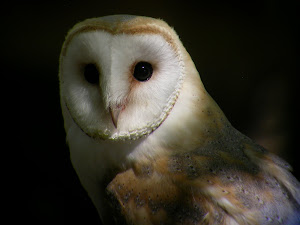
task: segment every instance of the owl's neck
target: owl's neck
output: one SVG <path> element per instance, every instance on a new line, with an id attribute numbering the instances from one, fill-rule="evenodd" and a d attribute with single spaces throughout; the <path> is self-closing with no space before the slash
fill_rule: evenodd
<path id="1" fill-rule="evenodd" d="M 220 135 L 227 129 L 232 129 L 232 126 L 218 106 L 208 94 L 202 99 L 196 100 L 198 107 L 184 108 L 174 108 L 174 110 L 159 128 L 147 137 L 145 141 L 141 142 L 126 158 L 134 162 L 141 162 L 149 160 L 156 160 L 157 158 L 176 153 L 177 152 L 188 152 L 205 145 L 207 142 L 212 140 Z"/>

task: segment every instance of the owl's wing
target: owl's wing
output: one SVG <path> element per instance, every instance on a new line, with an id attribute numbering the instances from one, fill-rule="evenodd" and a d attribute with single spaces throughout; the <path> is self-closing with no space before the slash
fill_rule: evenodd
<path id="1" fill-rule="evenodd" d="M 255 144 L 249 139 L 237 133 L 235 136 L 220 138 L 188 153 L 176 153 L 162 157 L 149 164 L 136 165 L 131 169 L 117 175 L 107 188 L 108 198 L 117 224 L 252 224 L 300 224 L 300 207 L 299 200 L 300 187 L 299 183 L 290 173 L 288 164 L 282 160 L 268 153 L 261 147 Z"/>

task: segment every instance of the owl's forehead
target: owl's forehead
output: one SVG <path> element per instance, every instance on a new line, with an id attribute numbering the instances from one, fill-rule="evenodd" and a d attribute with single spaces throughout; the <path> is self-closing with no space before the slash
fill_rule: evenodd
<path id="1" fill-rule="evenodd" d="M 75 25 L 69 32 L 66 38 L 62 51 L 62 55 L 65 55 L 67 49 L 69 44 L 73 39 L 74 37 L 78 35 L 95 31 L 101 31 L 106 32 L 113 36 L 117 36 L 125 34 L 130 35 L 157 35 L 162 37 L 171 45 L 173 49 L 177 52 L 176 36 L 175 31 L 171 28 L 162 20 L 145 17 L 134 16 L 126 15 L 116 15 L 112 16 L 109 16 L 97 18 L 89 19 Z"/>

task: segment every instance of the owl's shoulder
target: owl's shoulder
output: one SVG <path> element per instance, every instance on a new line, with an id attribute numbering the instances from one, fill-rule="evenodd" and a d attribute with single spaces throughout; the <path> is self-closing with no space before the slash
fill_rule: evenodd
<path id="1" fill-rule="evenodd" d="M 288 172 L 289 166 L 282 160 L 273 156 L 247 138 L 236 134 L 232 139 L 225 137 L 211 141 L 193 151 L 182 153 L 178 152 L 167 156 L 161 157 L 148 164 L 136 164 L 132 168 L 117 175 L 107 188 L 107 195 L 112 208 L 115 212 L 116 223 L 121 224 L 120 220 L 129 224 L 179 224 L 235 224 L 245 224 L 284 223 L 295 224 L 300 221 L 299 193 L 300 193 L 299 182 Z"/>

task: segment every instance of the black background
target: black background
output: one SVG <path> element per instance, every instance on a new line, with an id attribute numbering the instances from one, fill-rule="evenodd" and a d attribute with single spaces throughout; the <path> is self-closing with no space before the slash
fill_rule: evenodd
<path id="1" fill-rule="evenodd" d="M 72 26 L 83 19 L 113 14 L 131 14 L 162 18 L 174 27 L 194 61 L 206 88 L 223 110 L 231 122 L 236 128 L 288 161 L 294 168 L 294 173 L 299 179 L 298 146 L 298 116 L 296 109 L 299 102 L 297 94 L 298 84 L 299 52 L 297 48 L 299 25 L 298 21 L 299 7 L 295 3 L 274 1 L 216 1 L 198 1 L 194 3 L 186 1 L 132 1 L 117 0 L 113 1 L 61 1 L 52 3 L 27 1 L 23 3 L 14 2 L 1 8 L 2 23 L 1 27 L 2 101 L 4 116 L 2 120 L 6 135 L 4 141 L 9 143 L 4 152 L 10 155 L 2 154 L 2 165 L 7 166 L 3 172 L 18 185 L 9 201 L 16 216 L 22 211 L 22 220 L 37 224 L 101 224 L 97 213 L 79 182 L 71 166 L 59 103 L 58 68 L 60 50 L 67 32 Z M 11 199 L 19 194 L 17 202 Z"/>

